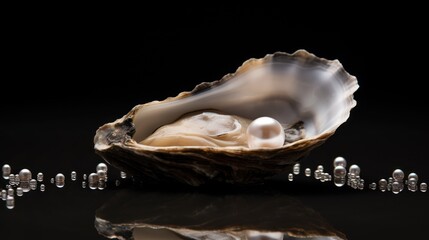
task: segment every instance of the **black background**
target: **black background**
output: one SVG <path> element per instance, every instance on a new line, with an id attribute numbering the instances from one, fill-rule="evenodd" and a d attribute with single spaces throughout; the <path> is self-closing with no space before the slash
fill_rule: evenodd
<path id="1" fill-rule="evenodd" d="M 200 82 L 220 79 L 224 74 L 232 72 L 246 60 L 253 57 L 258 58 L 276 51 L 294 52 L 298 49 L 305 49 L 321 57 L 340 60 L 347 71 L 358 78 L 360 87 L 355 96 L 357 107 L 352 110 L 350 118 L 327 143 L 313 152 L 302 164 L 313 167 L 321 163 L 329 167 L 334 157 L 341 155 L 362 168 L 362 176 L 370 182 L 389 177 L 393 169 L 400 168 L 406 172 L 415 171 L 423 181 L 429 182 L 428 143 L 427 139 L 429 118 L 427 112 L 427 69 L 428 39 L 425 35 L 426 26 L 417 14 L 405 21 L 396 12 L 364 24 L 365 15 L 345 27 L 337 24 L 355 17 L 325 14 L 315 15 L 315 20 L 304 23 L 310 13 L 304 12 L 297 18 L 289 17 L 285 8 L 241 7 L 233 8 L 209 8 L 153 11 L 145 7 L 138 13 L 97 10 L 88 13 L 79 11 L 65 12 L 18 12 L 5 22 L 2 37 L 2 69 L 0 103 L 1 164 L 8 163 L 16 170 L 26 168 L 51 176 L 60 171 L 67 173 L 72 170 L 89 173 L 101 159 L 93 153 L 92 137 L 98 127 L 125 114 L 135 105 L 176 95 L 180 92 L 190 90 Z M 34 234 L 51 239 L 61 232 L 71 239 L 93 239 L 98 237 L 92 226 L 93 212 L 105 198 L 92 192 L 66 193 L 53 189 L 40 196 L 18 199 L 16 208 L 12 212 L 0 207 L 0 227 L 11 236 L 14 231 L 18 239 Z M 421 218 L 428 213 L 427 203 L 414 206 L 404 218 L 420 218 L 411 236 L 418 236 L 427 225 Z M 405 192 L 400 203 L 391 193 L 388 197 L 371 199 L 375 203 L 397 201 L 402 206 L 413 206 L 414 196 Z M 342 225 L 344 233 L 352 239 L 362 239 L 366 234 L 359 234 Z M 393 222 L 394 209 L 381 209 L 378 214 Z M 380 226 L 389 237 L 400 236 L 391 232 L 401 224 Z M 340 190 L 329 188 L 318 194 L 332 196 Z M 20 225 L 29 226 L 29 231 L 19 232 Z M 54 225 L 63 219 L 65 226 Z"/>

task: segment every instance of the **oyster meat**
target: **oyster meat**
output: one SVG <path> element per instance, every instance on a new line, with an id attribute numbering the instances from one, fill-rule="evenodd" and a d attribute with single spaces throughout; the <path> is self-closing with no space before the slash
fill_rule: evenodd
<path id="1" fill-rule="evenodd" d="M 317 57 L 303 49 L 291 54 L 279 52 L 267 55 L 263 58 L 247 60 L 234 74 L 228 74 L 218 81 L 200 83 L 195 89 L 161 101 L 154 101 L 134 107 L 129 113 L 112 123 L 106 124 L 98 129 L 94 141 L 96 150 L 106 161 L 122 170 L 147 181 L 184 183 L 195 186 L 214 183 L 234 183 L 243 184 L 261 182 L 266 178 L 291 169 L 292 165 L 322 143 L 334 133 L 338 127 L 348 119 L 351 110 L 356 104 L 352 94 L 358 89 L 357 78 L 348 74 L 337 60 L 332 61 Z M 248 148 L 246 129 L 253 120 L 264 116 L 269 117 L 278 121 L 284 129 L 285 141 L 283 146 L 272 148 Z"/>
<path id="2" fill-rule="evenodd" d="M 139 143 L 146 145 L 162 147 L 175 146 L 208 146 L 217 147 L 240 146 L 247 147 L 246 129 L 250 122 L 250 120 L 235 116 L 220 114 L 212 112 L 202 112 L 181 118 L 175 122 L 161 127 L 148 137 Z"/>

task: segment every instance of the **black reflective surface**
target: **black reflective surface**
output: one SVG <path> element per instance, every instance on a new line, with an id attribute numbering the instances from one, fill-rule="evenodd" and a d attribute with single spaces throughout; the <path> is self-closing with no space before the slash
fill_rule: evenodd
<path id="1" fill-rule="evenodd" d="M 401 168 L 407 173 L 415 170 L 421 181 L 429 182 L 427 146 L 428 123 L 426 89 L 422 86 L 427 74 L 426 61 L 418 60 L 422 55 L 428 55 L 427 38 L 422 31 L 414 31 L 406 25 L 397 25 L 394 21 L 374 22 L 370 25 L 352 26 L 346 29 L 315 25 L 310 26 L 285 19 L 283 10 L 247 10 L 242 8 L 233 10 L 186 10 L 184 14 L 196 14 L 197 18 L 192 21 L 186 21 L 167 12 L 157 17 L 175 17 L 170 26 L 155 26 L 156 18 L 140 19 L 128 18 L 112 22 L 103 17 L 83 16 L 75 22 L 75 15 L 51 18 L 23 16 L 17 20 L 18 27 L 7 26 L 3 56 L 6 60 L 3 80 L 8 82 L 0 96 L 1 116 L 0 138 L 1 148 L 0 164 L 9 163 L 16 174 L 19 169 L 28 168 L 35 174 L 40 171 L 45 174 L 45 182 L 60 171 L 68 177 L 72 170 L 78 171 L 79 180 L 82 173 L 90 174 L 101 159 L 94 154 L 92 139 L 97 128 L 127 113 L 134 105 L 175 95 L 179 92 L 190 90 L 199 82 L 215 80 L 236 69 L 243 61 L 277 51 L 293 52 L 300 47 L 327 59 L 339 59 L 350 73 L 357 76 L 361 88 L 356 93 L 357 107 L 352 110 L 350 119 L 323 145 L 311 153 L 302 163 L 302 171 L 306 166 L 314 169 L 319 163 L 331 170 L 332 160 L 339 155 L 360 166 L 367 190 L 361 191 L 335 187 L 332 183 L 321 183 L 301 176 L 291 183 L 282 176 L 266 186 L 263 190 L 298 199 L 303 205 L 315 210 L 335 229 L 345 234 L 348 239 L 426 239 L 428 233 L 429 193 L 403 191 L 398 195 L 368 190 L 367 186 L 370 182 L 389 177 L 394 169 Z M 16 209 L 8 210 L 0 200 L 0 239 L 103 239 L 94 226 L 96 211 L 119 191 L 112 182 L 104 192 L 81 189 L 80 183 L 68 180 L 64 189 L 58 189 L 49 183 L 45 192 L 32 192 L 16 198 Z M 111 180 L 118 178 L 118 172 L 112 170 Z M 424 29 L 420 21 L 410 23 Z M 374 35 L 367 32 L 369 28 L 377 30 Z M 160 191 L 171 191 L 160 186 Z M 0 180 L 2 189 L 6 181 Z M 131 187 L 128 183 L 119 188 Z M 406 36 L 404 41 L 397 36 Z M 142 188 L 143 193 L 150 190 Z M 212 190 L 193 190 L 208 192 Z"/>
<path id="2" fill-rule="evenodd" d="M 255 239 L 264 239 L 265 235 L 271 235 L 273 239 L 290 239 L 287 237 L 294 237 L 307 239 L 316 237 L 321 238 L 345 239 L 345 235 L 332 227 L 318 212 L 304 205 L 297 199 L 279 191 L 274 191 L 265 185 L 263 188 L 239 189 L 234 188 L 234 191 L 221 191 L 213 189 L 204 192 L 188 191 L 161 191 L 154 189 L 145 191 L 135 190 L 123 190 L 118 192 L 96 211 L 95 225 L 98 232 L 108 238 L 119 237 L 130 239 L 138 229 L 150 229 L 158 232 L 167 230 L 180 236 L 184 239 Z"/>
<path id="3" fill-rule="evenodd" d="M 124 182 L 118 188 L 112 184 L 104 191 L 81 189 L 79 182 L 69 181 L 64 189 L 58 189 L 48 182 L 46 192 L 30 192 L 21 197 L 17 197 L 15 209 L 8 211 L 2 203 L 1 212 L 2 216 L 1 233 L 5 239 L 25 239 L 39 236 L 45 239 L 106 239 L 97 232 L 112 236 L 117 229 L 117 225 L 137 224 L 137 226 L 159 226 L 171 229 L 193 229 L 200 232 L 216 232 L 231 229 L 247 229 L 264 232 L 279 232 L 299 228 L 303 237 L 307 233 L 325 233 L 345 234 L 348 239 L 418 239 L 427 235 L 427 210 L 428 194 L 405 192 L 395 195 L 367 189 L 363 191 L 337 188 L 331 183 L 320 183 L 313 179 L 309 180 L 302 176 L 297 178 L 297 182 L 275 181 L 264 186 L 240 189 L 216 189 L 204 190 L 160 188 L 148 187 L 136 188 L 129 182 Z M 106 229 L 97 219 L 112 222 L 116 229 Z"/>

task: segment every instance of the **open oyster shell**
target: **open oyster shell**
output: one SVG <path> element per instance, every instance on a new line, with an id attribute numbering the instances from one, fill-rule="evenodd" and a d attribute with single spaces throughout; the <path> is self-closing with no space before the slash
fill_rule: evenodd
<path id="1" fill-rule="evenodd" d="M 267 177 L 290 170 L 291 166 L 335 133 L 337 128 L 348 119 L 350 111 L 356 104 L 352 94 L 358 89 L 357 78 L 348 74 L 337 59 L 332 61 L 317 57 L 304 50 L 299 50 L 292 54 L 279 52 L 267 55 L 263 58 L 247 60 L 234 74 L 227 74 L 219 81 L 201 83 L 190 92 L 183 92 L 176 96 L 160 101 L 155 101 L 134 107 L 129 113 L 112 123 L 106 124 L 98 129 L 94 139 L 96 151 L 109 163 L 124 171 L 147 180 L 154 180 L 160 182 L 178 182 L 196 186 L 209 183 L 236 183 L 243 184 L 261 182 Z M 157 129 L 178 119 L 188 113 L 213 109 L 224 113 L 252 119 L 264 116 L 272 117 L 284 125 L 290 125 L 302 121 L 305 132 L 304 138 L 275 149 L 266 148 L 252 149 L 241 146 L 233 147 L 187 146 L 154 147 L 139 143 Z"/>

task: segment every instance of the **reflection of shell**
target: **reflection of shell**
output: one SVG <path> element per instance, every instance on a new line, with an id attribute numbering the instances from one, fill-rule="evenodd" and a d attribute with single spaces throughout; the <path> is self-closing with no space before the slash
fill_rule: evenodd
<path id="1" fill-rule="evenodd" d="M 95 227 L 99 233 L 109 238 L 117 236 L 128 236 L 133 235 L 135 239 L 193 239 L 197 240 L 222 239 L 234 240 L 249 239 L 337 239 L 335 240 L 346 239 L 345 235 L 337 230 L 324 218 L 316 211 L 302 204 L 299 200 L 278 192 L 273 195 L 272 191 L 263 192 L 253 189 L 252 194 L 236 192 L 228 194 L 220 193 L 213 191 L 209 194 L 176 191 L 172 192 L 149 192 L 122 190 L 97 210 L 95 218 Z M 137 231 L 146 236 L 139 238 L 135 235 Z"/>
<path id="2" fill-rule="evenodd" d="M 95 149 L 106 161 L 123 170 L 146 179 L 164 182 L 180 182 L 196 186 L 201 184 L 221 182 L 232 183 L 247 183 L 258 182 L 269 176 L 289 170 L 291 165 L 321 144 L 334 133 L 337 128 L 348 119 L 350 111 L 356 104 L 352 94 L 358 89 L 357 79 L 348 74 L 337 60 L 331 61 L 317 57 L 302 49 L 293 54 L 275 53 L 260 59 L 249 59 L 233 74 L 228 74 L 218 81 L 199 84 L 192 92 L 184 92 L 173 98 L 168 98 L 163 101 L 156 101 L 134 107 L 128 114 L 112 123 L 107 124 L 99 128 L 95 137 Z M 285 125 L 303 121 L 306 134 L 305 138 L 276 149 L 251 149 L 243 147 L 231 147 L 227 148 L 215 147 L 151 147 L 139 143 L 159 127 L 174 121 L 184 114 L 205 109 L 214 109 L 226 113 L 252 119 L 262 116 L 270 116 Z"/>

